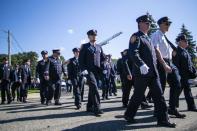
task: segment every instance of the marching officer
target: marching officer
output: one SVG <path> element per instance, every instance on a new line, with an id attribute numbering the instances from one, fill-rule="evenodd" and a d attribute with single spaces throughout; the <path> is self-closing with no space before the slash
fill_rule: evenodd
<path id="1" fill-rule="evenodd" d="M 25 59 L 23 62 L 23 64 L 19 70 L 19 71 L 21 75 L 21 79 L 22 81 L 20 89 L 21 89 L 20 92 L 20 101 L 26 103 L 27 101 L 28 89 L 31 84 L 31 74 L 30 63 L 31 65 L 30 59 Z"/>
<path id="2" fill-rule="evenodd" d="M 103 100 L 109 100 L 109 96 L 108 98 L 109 94 L 110 84 L 110 75 L 111 69 L 110 64 L 108 58 L 109 60 L 109 55 L 106 55 L 105 58 L 105 60 L 103 64 L 103 70 L 102 85 L 103 85 L 102 90 L 102 94 Z"/>
<path id="3" fill-rule="evenodd" d="M 123 94 L 122 95 L 122 99 L 123 107 L 126 108 L 128 104 L 129 100 L 129 98 L 132 86 L 134 86 L 134 76 L 132 74 L 132 69 L 133 63 L 131 59 L 129 59 L 128 54 L 128 49 L 125 49 L 123 52 L 123 80 L 125 84 L 125 85 L 122 89 Z M 152 106 L 151 104 L 150 106 L 146 100 L 145 95 L 144 95 L 143 99 L 140 105 L 142 109 L 144 109 L 151 108 Z"/>
<path id="4" fill-rule="evenodd" d="M 55 103 L 55 105 L 62 105 L 60 101 L 59 102 L 61 95 L 61 83 L 62 75 L 63 73 L 66 77 L 66 71 L 62 62 L 60 58 L 60 51 L 59 49 L 55 49 L 54 51 L 53 49 L 53 53 L 52 56 L 49 57 L 49 62 L 47 67 L 45 71 L 45 80 L 49 80 L 50 84 L 49 82 L 50 87 L 49 85 L 48 89 L 46 105 L 49 105 L 53 102 L 51 102 L 53 97 L 54 97 Z"/>
<path id="5" fill-rule="evenodd" d="M 12 92 L 12 99 L 14 102 L 16 95 L 15 91 L 16 93 L 17 91 L 17 101 L 20 101 L 20 93 L 21 79 L 21 75 L 19 71 L 19 66 L 17 63 L 14 68 L 11 72 L 11 80 L 12 84 L 11 88 Z"/>
<path id="6" fill-rule="evenodd" d="M 100 45 L 96 44 L 96 40 L 97 32 L 96 30 L 89 30 L 87 33 L 90 42 L 82 45 L 79 56 L 79 63 L 82 73 L 83 74 L 87 74 L 87 78 L 89 86 L 89 90 L 87 107 L 87 111 L 90 112 L 94 112 L 95 116 L 101 116 L 102 112 L 103 113 L 100 108 L 100 96 L 98 90 L 98 85 L 97 81 L 101 78 L 99 78 L 102 74 L 103 73 L 103 69 L 101 68 L 101 64 L 102 64 L 104 60 L 104 56 L 103 51 Z"/>
<path id="7" fill-rule="evenodd" d="M 115 80 L 116 82 L 116 66 L 112 61 L 111 55 L 109 53 L 108 58 L 108 62 L 110 65 L 110 70 L 111 68 L 110 73 L 110 84 L 109 93 L 111 97 L 113 92 L 114 96 L 117 96 L 117 91 L 116 87 L 117 89 L 116 85 Z"/>
<path id="8" fill-rule="evenodd" d="M 129 59 L 128 58 L 128 49 L 125 49 L 122 53 L 122 62 L 123 60 L 122 69 L 122 74 L 123 72 L 122 81 L 124 86 L 122 88 L 122 99 L 123 107 L 126 108 L 128 104 L 130 94 L 131 90 L 132 87 L 134 83 L 134 79 L 132 77 L 132 65 L 133 65 L 131 60 Z"/>
<path id="9" fill-rule="evenodd" d="M 139 31 L 133 34 L 131 37 L 129 45 L 129 56 L 132 60 L 133 64 L 133 69 L 132 71 L 135 78 L 134 83 L 134 92 L 131 98 L 127 108 L 125 112 L 125 118 L 128 122 L 133 123 L 135 122 L 134 118 L 140 104 L 143 99 L 145 91 L 148 85 L 151 90 L 152 90 L 152 94 L 155 105 L 157 108 L 157 124 L 158 126 L 169 127 L 176 127 L 176 123 L 170 123 L 169 120 L 167 111 L 167 107 L 159 79 L 158 71 L 156 65 L 157 64 L 156 60 L 156 56 L 154 48 L 147 34 L 150 28 L 150 22 L 151 22 L 148 16 L 144 15 L 139 17 L 136 20 L 138 24 L 138 27 Z"/>
<path id="10" fill-rule="evenodd" d="M 77 109 L 80 109 L 81 107 L 81 89 L 80 87 L 82 79 L 81 73 L 78 60 L 79 55 L 79 51 L 81 51 L 77 48 L 75 48 L 71 51 L 73 51 L 74 57 L 70 59 L 69 58 L 69 62 L 67 66 L 68 73 L 68 77 L 69 77 L 72 83 L 73 87 L 74 96 L 75 100 L 75 107 L 76 105 Z"/>
<path id="11" fill-rule="evenodd" d="M 172 50 L 175 50 L 176 46 L 175 48 L 173 44 L 172 45 L 166 36 L 165 33 L 168 31 L 171 24 L 172 23 L 168 17 L 163 17 L 158 20 L 159 29 L 156 32 L 152 34 L 151 40 L 153 45 L 154 45 L 156 53 L 158 57 L 158 68 L 160 79 L 161 84 L 163 91 L 164 92 L 166 84 L 166 80 L 169 84 L 170 88 L 170 91 L 169 106 L 168 113 L 171 115 L 173 115 L 177 117 L 178 118 L 183 118 L 187 116 L 184 114 L 179 113 L 177 109 L 176 108 L 176 104 L 179 99 L 178 92 L 179 94 L 181 86 L 180 82 L 179 73 L 177 67 L 173 64 L 172 63 Z"/>
<path id="12" fill-rule="evenodd" d="M 11 69 L 9 65 L 8 64 L 8 59 L 9 58 L 5 57 L 3 59 L 3 64 L 0 65 L 0 80 L 1 96 L 1 104 L 5 104 L 6 98 L 7 95 L 7 102 L 9 105 L 12 101 L 10 89 L 10 77 Z"/>
<path id="13" fill-rule="evenodd" d="M 43 58 L 43 59 L 39 61 L 36 67 L 36 74 L 37 82 L 41 84 L 39 84 L 40 90 L 40 92 L 41 104 L 45 104 L 45 103 L 47 99 L 47 89 L 49 85 L 49 81 L 45 79 L 45 71 L 48 65 L 49 61 L 48 56 L 48 52 L 44 50 L 40 52 L 42 53 L 41 54 Z"/>
<path id="14" fill-rule="evenodd" d="M 120 77 L 121 86 L 122 88 L 126 85 L 124 85 L 125 83 L 123 81 L 124 76 L 123 71 L 123 55 L 124 55 L 122 51 L 121 53 L 121 59 L 120 57 L 117 61 L 117 75 L 121 76 Z"/>
<path id="15" fill-rule="evenodd" d="M 177 37 L 176 41 L 178 45 L 178 48 L 177 48 L 175 57 L 173 57 L 173 62 L 179 70 L 181 78 L 181 90 L 179 95 L 180 95 L 182 90 L 184 90 L 184 92 L 185 98 L 187 103 L 188 111 L 193 111 L 197 112 L 196 106 L 194 100 L 191 90 L 190 86 L 189 79 L 193 79 L 196 78 L 196 70 L 192 62 L 191 57 L 189 53 L 186 49 L 188 46 L 188 44 L 187 39 L 185 35 L 182 34 Z"/>

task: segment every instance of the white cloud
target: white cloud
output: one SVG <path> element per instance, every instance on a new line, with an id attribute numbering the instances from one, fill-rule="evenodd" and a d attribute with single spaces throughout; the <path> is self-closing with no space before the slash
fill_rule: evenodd
<path id="1" fill-rule="evenodd" d="M 66 31 L 70 34 L 73 34 L 74 32 L 74 30 L 73 29 L 69 29 Z"/>

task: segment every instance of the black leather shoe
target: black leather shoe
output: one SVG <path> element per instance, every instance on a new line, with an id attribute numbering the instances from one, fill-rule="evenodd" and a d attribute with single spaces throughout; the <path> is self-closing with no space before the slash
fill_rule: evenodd
<path id="1" fill-rule="evenodd" d="M 106 100 L 110 100 L 110 98 L 106 97 Z"/>
<path id="2" fill-rule="evenodd" d="M 78 105 L 77 108 L 78 111 L 81 107 L 81 105 Z"/>
<path id="3" fill-rule="evenodd" d="M 126 116 L 124 116 L 124 117 L 127 122 L 132 124 L 137 123 L 136 120 L 130 117 Z"/>
<path id="4" fill-rule="evenodd" d="M 103 111 L 101 110 L 98 110 L 94 111 L 94 113 L 96 117 L 100 117 L 101 115 L 102 113 L 103 115 Z"/>
<path id="5" fill-rule="evenodd" d="M 47 100 L 46 103 L 47 107 L 48 106 L 52 104 L 51 100 Z"/>
<path id="6" fill-rule="evenodd" d="M 101 115 L 102 113 L 103 115 L 103 111 L 99 109 L 95 109 L 94 112 L 94 113 L 96 117 L 100 117 Z"/>
<path id="7" fill-rule="evenodd" d="M 184 114 L 182 114 L 176 110 L 168 109 L 168 113 L 169 115 L 173 115 L 177 118 L 185 118 L 187 116 Z"/>
<path id="8" fill-rule="evenodd" d="M 188 109 L 188 111 L 190 111 L 197 112 L 197 109 L 193 108 L 195 109 Z"/>
<path id="9" fill-rule="evenodd" d="M 93 109 L 91 108 L 87 108 L 86 111 L 89 112 L 93 112 Z"/>
<path id="10" fill-rule="evenodd" d="M 150 103 L 154 103 L 153 99 L 151 98 L 147 98 L 147 101 Z"/>
<path id="11" fill-rule="evenodd" d="M 175 128 L 176 127 L 176 123 L 171 123 L 168 121 L 164 121 L 162 122 L 158 122 L 157 125 L 161 127 L 166 127 Z"/>
<path id="12" fill-rule="evenodd" d="M 145 109 L 152 108 L 154 106 L 147 104 L 141 104 L 141 109 Z"/>
<path id="13" fill-rule="evenodd" d="M 23 98 L 23 103 L 27 103 L 27 102 L 26 98 Z"/>
<path id="14" fill-rule="evenodd" d="M 61 105 L 63 104 L 59 102 L 55 102 L 54 106 L 55 105 Z"/>
<path id="15" fill-rule="evenodd" d="M 42 103 L 44 106 L 45 102 L 46 101 L 41 101 L 41 105 Z"/>
<path id="16" fill-rule="evenodd" d="M 11 104 L 12 100 L 10 100 L 6 103 L 8 104 Z"/>

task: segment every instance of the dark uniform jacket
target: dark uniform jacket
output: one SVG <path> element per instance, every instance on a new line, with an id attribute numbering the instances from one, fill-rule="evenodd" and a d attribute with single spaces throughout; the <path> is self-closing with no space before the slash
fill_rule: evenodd
<path id="1" fill-rule="evenodd" d="M 119 58 L 117 61 L 117 74 L 121 76 L 123 72 L 123 58 Z"/>
<path id="2" fill-rule="evenodd" d="M 102 70 L 101 66 L 104 60 L 104 56 L 103 51 L 100 45 L 96 45 L 95 47 L 90 44 L 91 43 L 85 43 L 87 44 L 83 44 L 80 51 L 79 58 L 79 63 L 81 71 L 87 70 L 88 71 L 98 72 L 101 73 L 102 71 Z"/>
<path id="3" fill-rule="evenodd" d="M 71 79 L 79 77 L 81 72 L 80 71 L 79 63 L 77 58 L 73 57 L 74 58 L 69 59 L 69 62 L 67 66 L 68 75 L 69 79 Z"/>
<path id="4" fill-rule="evenodd" d="M 37 65 L 36 68 L 36 78 L 39 78 L 41 81 L 44 80 L 45 72 L 47 67 L 49 63 L 49 60 L 40 60 Z"/>
<path id="5" fill-rule="evenodd" d="M 0 67 L 0 80 L 3 80 L 10 81 L 10 77 L 11 69 L 9 65 L 5 66 L 5 64 L 1 64 Z"/>
<path id="6" fill-rule="evenodd" d="M 152 45 L 149 37 L 140 31 L 137 31 L 139 32 L 133 34 L 130 40 L 129 47 L 129 59 L 130 57 L 133 63 L 133 67 L 132 74 L 135 76 L 152 77 L 157 77 L 158 75 L 158 73 L 156 63 L 156 58 L 155 51 L 153 45 Z M 146 64 L 149 68 L 149 70 L 147 74 L 146 75 L 142 75 L 140 71 L 140 67 L 144 64 Z"/>
<path id="7" fill-rule="evenodd" d="M 21 74 L 19 70 L 18 68 L 18 70 L 14 69 L 11 71 L 11 81 L 14 82 L 18 82 L 21 78 Z"/>
<path id="8" fill-rule="evenodd" d="M 186 79 L 190 79 L 192 74 L 195 74 L 196 72 L 196 71 L 193 64 L 191 60 L 191 58 L 187 50 L 182 48 L 178 46 L 177 50 L 175 51 L 177 52 L 175 57 L 173 57 L 173 63 L 175 64 L 179 71 L 181 78 Z"/>
<path id="9" fill-rule="evenodd" d="M 21 76 L 22 82 L 25 83 L 31 84 L 31 70 L 29 66 L 27 65 L 22 65 L 20 69 L 19 69 Z"/>
<path id="10" fill-rule="evenodd" d="M 103 70 L 106 70 L 106 72 L 103 76 L 108 79 L 110 78 L 111 72 L 111 67 L 109 62 L 105 61 L 103 64 Z"/>
<path id="11" fill-rule="evenodd" d="M 47 67 L 45 71 L 45 75 L 48 74 L 51 82 L 56 82 L 61 80 L 62 74 L 63 72 L 65 76 L 66 75 L 66 71 L 63 64 L 62 63 L 62 62 L 59 58 L 57 59 L 52 56 L 50 57 L 49 58 L 49 62 Z"/>

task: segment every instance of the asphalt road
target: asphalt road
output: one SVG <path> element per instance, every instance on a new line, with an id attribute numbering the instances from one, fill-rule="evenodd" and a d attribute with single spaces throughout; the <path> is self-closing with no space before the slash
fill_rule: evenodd
<path id="1" fill-rule="evenodd" d="M 74 101 L 71 94 L 67 94 L 63 93 L 61 99 L 62 104 L 64 105 L 58 106 L 53 105 L 49 106 L 41 105 L 39 101 L 39 94 L 31 94 L 28 99 L 28 103 L 15 102 L 9 105 L 0 105 L 0 131 L 19 131 L 40 130 L 44 130 L 57 131 L 61 130 L 82 131 L 114 131 L 125 130 L 160 131 L 197 131 L 197 112 L 187 112 L 187 105 L 183 94 L 181 95 L 180 100 L 180 106 L 179 110 L 188 116 L 184 119 L 171 118 L 171 121 L 177 123 L 177 128 L 174 129 L 170 128 L 156 127 L 156 119 L 152 116 L 153 112 L 153 108 L 147 110 L 143 110 L 139 109 L 136 117 L 138 124 L 129 124 L 123 119 L 124 109 L 121 102 L 121 90 L 118 90 L 118 96 L 112 96 L 110 100 L 102 101 L 102 107 L 104 114 L 100 117 L 96 117 L 92 114 L 86 112 L 86 102 L 84 102 L 81 110 L 76 110 L 74 105 Z M 195 96 L 195 100 L 197 104 L 196 93 L 197 95 L 197 88 L 192 88 L 193 95 Z M 169 89 L 166 89 L 165 93 L 166 101 L 168 104 Z M 85 95 L 85 99 L 87 102 L 87 95 Z"/>

